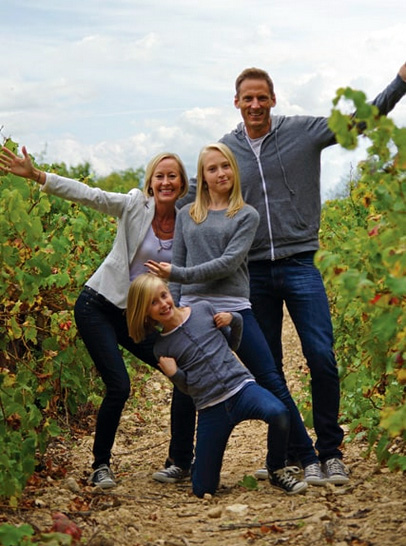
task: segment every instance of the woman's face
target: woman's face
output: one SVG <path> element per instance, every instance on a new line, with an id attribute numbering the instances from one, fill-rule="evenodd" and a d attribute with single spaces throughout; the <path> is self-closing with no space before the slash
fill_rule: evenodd
<path id="1" fill-rule="evenodd" d="M 176 160 L 172 158 L 165 158 L 159 162 L 152 175 L 150 186 L 152 190 L 154 197 L 156 203 L 167 204 L 175 203 L 179 196 L 182 190 L 182 181 L 179 166 Z"/>
<path id="2" fill-rule="evenodd" d="M 230 163 L 228 160 L 220 151 L 214 149 L 209 151 L 204 155 L 203 166 L 203 180 L 207 183 L 208 189 L 210 195 L 229 195 L 234 185 L 234 173 Z"/>

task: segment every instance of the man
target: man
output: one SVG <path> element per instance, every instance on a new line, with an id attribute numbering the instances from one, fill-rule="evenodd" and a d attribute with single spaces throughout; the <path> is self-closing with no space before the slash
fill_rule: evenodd
<path id="1" fill-rule="evenodd" d="M 283 374 L 281 340 L 283 309 L 285 303 L 297 330 L 311 375 L 313 418 L 317 440 L 315 445 L 327 480 L 332 483 L 341 484 L 348 482 L 347 471 L 343 463 L 340 447 L 344 434 L 338 422 L 340 392 L 338 375 L 333 346 L 333 333 L 326 292 L 319 272 L 313 264 L 314 255 L 319 246 L 318 236 L 321 209 L 320 188 L 320 157 L 323 149 L 336 143 L 334 134 L 330 131 L 325 117 L 295 116 L 275 116 L 270 113 L 276 102 L 273 82 L 266 71 L 249 67 L 237 77 L 234 104 L 241 111 L 242 121 L 235 130 L 219 139 L 234 151 L 239 166 L 244 199 L 259 211 L 261 219 L 249 256 L 249 267 L 251 283 L 251 300 L 256 317 L 265 334 L 279 370 Z M 406 92 L 406 65 L 402 65 L 395 79 L 373 102 L 381 114 L 387 114 Z M 267 472 L 261 469 L 256 477 L 265 477 Z"/>

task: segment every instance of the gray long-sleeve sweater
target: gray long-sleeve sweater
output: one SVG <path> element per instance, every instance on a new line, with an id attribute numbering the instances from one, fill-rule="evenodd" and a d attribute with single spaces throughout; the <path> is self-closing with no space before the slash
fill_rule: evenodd
<path id="1" fill-rule="evenodd" d="M 157 360 L 162 356 L 175 358 L 178 368 L 177 372 L 170 379 L 179 389 L 191 396 L 198 410 L 221 398 L 226 397 L 246 381 L 254 381 L 253 376 L 239 361 L 232 352 L 223 333 L 216 327 L 213 319 L 214 309 L 208 302 L 200 301 L 192 306 L 189 318 L 181 325 L 171 332 L 159 336 L 154 347 L 154 353 Z M 242 318 L 238 313 L 234 313 L 231 325 L 233 341 L 229 342 L 235 351 L 238 347 L 242 331 Z"/>
<path id="2" fill-rule="evenodd" d="M 246 205 L 231 218 L 226 216 L 226 210 L 213 211 L 209 209 L 207 219 L 200 224 L 196 224 L 189 214 L 190 205 L 185 205 L 177 215 L 172 256 L 172 267 L 170 278 L 171 283 L 170 288 L 175 301 L 179 301 L 179 291 L 184 295 L 199 295 L 203 297 L 210 295 L 231 296 L 249 299 L 249 280 L 247 264 L 247 255 L 253 241 L 259 221 L 259 214 L 250 206 Z M 181 287 L 174 283 L 183 283 Z"/>

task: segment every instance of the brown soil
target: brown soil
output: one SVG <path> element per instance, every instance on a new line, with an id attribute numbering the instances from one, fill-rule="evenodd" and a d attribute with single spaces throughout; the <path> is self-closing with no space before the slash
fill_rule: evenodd
<path id="1" fill-rule="evenodd" d="M 345 460 L 352 474 L 348 486 L 309 487 L 304 494 L 289 496 L 273 488 L 266 482 L 258 482 L 258 490 L 246 490 L 239 483 L 245 475 L 253 475 L 255 470 L 263 465 L 266 441 L 266 425 L 255 421 L 242 423 L 234 430 L 225 455 L 219 493 L 211 498 L 198 499 L 191 495 L 190 481 L 179 484 L 163 484 L 152 481 L 151 473 L 161 467 L 166 456 L 169 437 L 169 419 L 170 383 L 160 374 L 155 372 L 142 388 L 142 399 L 136 409 L 129 403 L 122 420 L 114 450 L 113 466 L 120 485 L 111 492 L 103 492 L 86 485 L 91 463 L 92 436 L 79 434 L 70 445 L 62 441 L 51 449 L 52 463 L 43 474 L 43 478 L 27 487 L 20 509 L 15 514 L 6 509 L 0 518 L 0 522 L 29 523 L 38 531 L 47 532 L 52 524 L 51 514 L 62 511 L 82 529 L 82 543 L 91 546 L 231 546 L 246 545 L 267 546 L 285 544 L 297 546 L 333 545 L 338 546 L 406 546 L 406 487 L 404 475 L 379 467 L 373 457 L 365 458 L 366 445 L 359 441 L 346 442 L 343 447 Z M 301 383 L 297 378 L 298 368 L 305 372 L 297 338 L 288 319 L 284 329 L 285 363 L 293 395 L 298 397 Z"/>

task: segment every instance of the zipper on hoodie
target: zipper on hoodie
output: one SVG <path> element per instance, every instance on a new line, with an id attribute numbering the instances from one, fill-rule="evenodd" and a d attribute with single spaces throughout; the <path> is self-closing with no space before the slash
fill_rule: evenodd
<path id="1" fill-rule="evenodd" d="M 267 197 L 266 185 L 261 162 L 260 159 L 260 155 L 256 154 L 252 145 L 247 135 L 245 133 L 246 140 L 251 148 L 252 152 L 256 158 L 261 178 L 262 185 L 265 204 L 267 224 L 269 235 L 270 240 L 271 260 L 275 262 L 275 255 L 273 241 L 273 236 L 271 220 L 271 214 L 269 204 Z M 262 148 L 262 142 L 261 145 Z"/>

